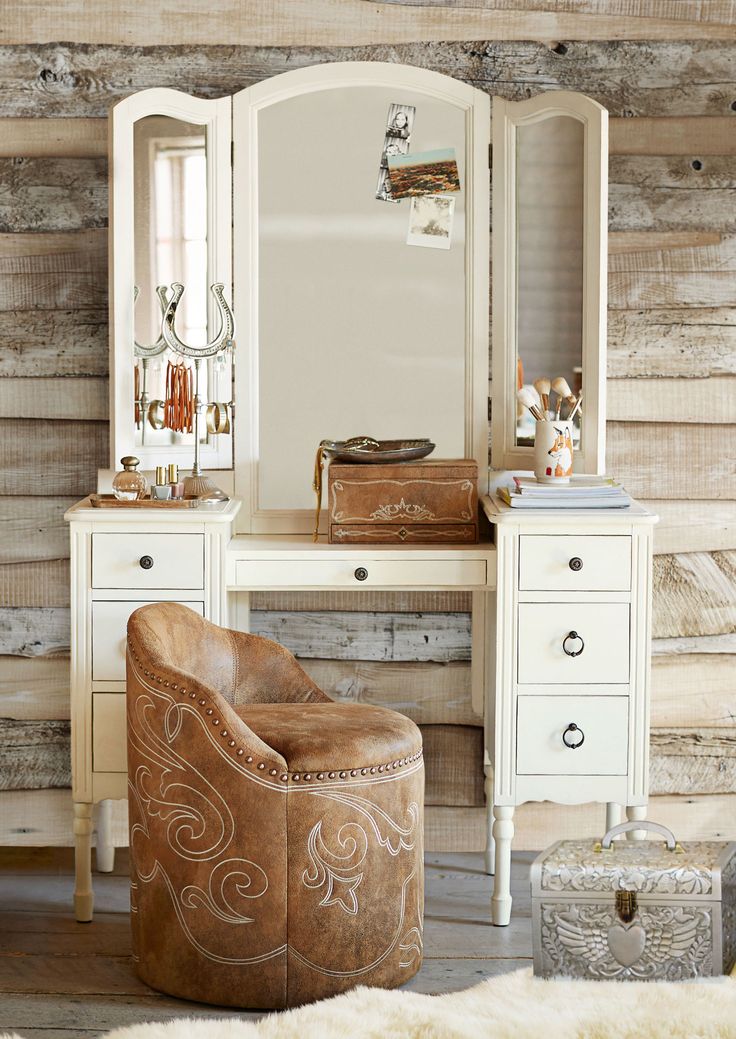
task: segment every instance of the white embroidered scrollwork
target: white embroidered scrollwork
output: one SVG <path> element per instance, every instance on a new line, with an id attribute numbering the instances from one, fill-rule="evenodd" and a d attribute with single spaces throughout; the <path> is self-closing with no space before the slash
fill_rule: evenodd
<path id="1" fill-rule="evenodd" d="M 365 862 L 368 846 L 368 838 L 364 829 L 357 823 L 344 823 L 335 836 L 342 853 L 330 851 L 326 846 L 322 834 L 322 820 L 313 826 L 308 838 L 307 847 L 311 865 L 303 874 L 302 879 L 305 886 L 311 889 L 327 888 L 319 905 L 325 907 L 336 905 L 350 915 L 357 915 L 359 906 L 356 891 L 363 879 L 364 874 L 359 868 Z"/>
<path id="2" fill-rule="evenodd" d="M 315 790 L 313 794 L 339 803 L 346 807 L 354 809 L 368 821 L 380 846 L 385 847 L 392 856 L 397 856 L 401 850 L 413 851 L 419 832 L 419 805 L 415 802 L 411 802 L 406 809 L 408 820 L 407 824 L 402 826 L 399 822 L 391 818 L 385 810 L 368 799 L 344 790 L 337 791 Z"/>
<path id="3" fill-rule="evenodd" d="M 183 907 L 195 909 L 201 906 L 206 909 L 214 916 L 226 923 L 237 924 L 249 924 L 254 922 L 254 918 L 246 915 L 233 906 L 233 898 L 248 899 L 260 898 L 268 888 L 268 879 L 263 869 L 251 861 L 244 859 L 231 858 L 220 862 L 210 873 L 207 892 L 194 885 L 189 885 L 181 891 L 181 903 Z"/>

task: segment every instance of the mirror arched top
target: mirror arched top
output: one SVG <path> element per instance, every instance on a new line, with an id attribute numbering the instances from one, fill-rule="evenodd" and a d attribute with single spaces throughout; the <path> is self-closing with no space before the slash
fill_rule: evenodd
<path id="1" fill-rule="evenodd" d="M 236 386 L 239 425 L 236 443 L 236 495 L 245 502 L 239 517 L 241 531 L 308 534 L 313 526 L 312 464 L 318 441 L 365 434 L 385 438 L 428 436 L 437 443 L 437 457 L 474 457 L 484 477 L 487 464 L 489 138 L 490 99 L 477 89 L 440 74 L 392 63 L 353 62 L 322 65 L 289 72 L 246 89 L 233 97 L 235 309 L 240 325 Z M 460 175 L 460 191 L 453 194 L 454 220 L 449 249 L 417 248 L 407 243 L 411 199 L 396 202 L 377 199 L 376 190 L 390 105 L 415 109 L 409 150 L 414 154 L 453 147 Z"/>
<path id="2" fill-rule="evenodd" d="M 607 112 L 599 103 L 578 93 L 559 91 L 516 102 L 493 98 L 493 288 L 491 461 L 494 468 L 514 470 L 532 469 L 533 425 L 516 402 L 516 389 L 541 377 L 564 376 L 574 391 L 583 390 L 582 419 L 576 431 L 575 472 L 605 473 L 606 280 L 607 276 Z"/>

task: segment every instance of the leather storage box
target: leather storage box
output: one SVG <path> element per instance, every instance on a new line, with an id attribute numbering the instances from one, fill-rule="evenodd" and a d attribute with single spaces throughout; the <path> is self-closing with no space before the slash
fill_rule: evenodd
<path id="1" fill-rule="evenodd" d="M 338 544 L 414 543 L 429 544 L 477 543 L 478 539 L 478 470 L 475 460 L 437 460 L 384 464 L 357 464 L 331 463 L 328 472 L 328 542 Z"/>
<path id="2" fill-rule="evenodd" d="M 534 973 L 543 977 L 565 976 L 597 980 L 679 980 L 729 973 L 736 960 L 736 843 L 696 841 L 679 846 L 665 829 L 672 851 L 662 840 L 618 840 L 607 849 L 608 836 L 637 828 L 654 828 L 654 824 L 643 821 L 616 826 L 601 842 L 586 840 L 558 842 L 540 855 L 531 867 Z"/>

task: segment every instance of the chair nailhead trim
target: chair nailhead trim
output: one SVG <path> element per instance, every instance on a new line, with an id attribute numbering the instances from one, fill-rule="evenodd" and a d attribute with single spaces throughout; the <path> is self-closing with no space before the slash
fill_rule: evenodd
<path id="1" fill-rule="evenodd" d="M 269 775 L 273 777 L 278 775 L 281 782 L 297 782 L 303 779 L 306 783 L 316 778 L 319 782 L 327 778 L 333 781 L 338 775 L 341 780 L 351 777 L 381 774 L 412 764 L 422 758 L 422 749 L 412 755 L 376 766 L 368 766 L 346 770 L 315 773 L 279 773 L 276 768 L 269 769 Z M 189 692 L 183 687 L 162 678 L 145 669 L 129 642 L 130 651 L 140 671 L 153 680 L 193 700 L 197 700 L 197 692 Z M 227 745 L 235 750 L 236 757 L 245 757 L 245 762 L 250 765 L 253 761 L 253 755 L 245 755 L 244 747 L 236 747 L 236 740 L 230 738 Z M 207 700 L 199 697 L 198 704 L 206 709 L 204 713 L 208 716 L 214 715 L 214 709 L 206 706 Z M 259 762 L 256 767 L 263 772 L 266 768 L 268 763 Z M 225 727 L 219 734 L 226 739 L 230 734 Z M 212 723 L 216 728 L 221 724 L 220 719 L 213 718 Z"/>

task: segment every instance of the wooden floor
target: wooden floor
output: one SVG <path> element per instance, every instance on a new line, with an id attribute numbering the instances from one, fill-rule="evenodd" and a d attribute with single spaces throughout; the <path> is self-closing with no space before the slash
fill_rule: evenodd
<path id="1" fill-rule="evenodd" d="M 154 992 L 135 978 L 131 965 L 128 907 L 127 852 L 118 850 L 115 873 L 95 876 L 96 912 L 92 924 L 76 924 L 71 911 L 73 857 L 70 849 L 17 849 L 0 849 L 0 1031 L 17 1031 L 21 1036 L 58 1039 L 95 1036 L 114 1027 L 184 1015 L 257 1017 L 245 1012 L 229 1012 L 173 999 Z M 489 976 L 530 965 L 531 950 L 529 868 L 533 852 L 514 855 L 512 885 L 515 903 L 510 927 L 494 928 L 489 921 L 491 879 L 482 872 L 482 856 L 473 854 L 433 855 L 426 860 L 425 964 L 407 988 L 433 994 L 466 988 Z"/>

